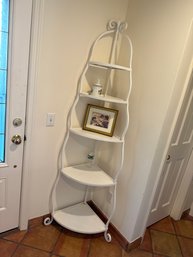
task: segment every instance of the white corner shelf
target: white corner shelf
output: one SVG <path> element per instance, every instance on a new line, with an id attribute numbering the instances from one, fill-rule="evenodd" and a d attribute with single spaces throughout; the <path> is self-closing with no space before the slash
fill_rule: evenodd
<path id="1" fill-rule="evenodd" d="M 114 64 L 105 63 L 96 61 L 90 61 L 89 63 L 89 67 L 90 66 L 101 68 L 110 69 L 115 69 L 125 71 L 131 71 L 131 68 L 127 67 Z"/>
<path id="2" fill-rule="evenodd" d="M 96 96 L 90 95 L 91 94 L 85 92 L 81 92 L 80 95 L 80 97 L 85 97 L 93 99 L 100 100 L 106 102 L 116 103 L 123 104 L 127 104 L 127 101 L 120 98 L 115 97 L 107 95 Z"/>
<path id="3" fill-rule="evenodd" d="M 65 176 L 74 181 L 84 185 L 101 187 L 108 186 L 112 186 L 115 184 L 112 178 L 108 175 L 101 169 L 96 165 L 91 163 L 87 163 L 83 164 L 69 167 L 66 167 L 62 169 L 61 173 Z"/>
<path id="4" fill-rule="evenodd" d="M 91 234 L 100 233 L 105 231 L 105 225 L 92 209 L 90 207 L 88 204 L 82 202 L 66 208 L 56 211 L 53 213 L 53 217 L 57 223 L 58 223 L 62 226 L 75 232 L 87 234 Z"/>
<path id="5" fill-rule="evenodd" d="M 124 141 L 114 136 L 113 137 L 107 136 L 101 134 L 88 131 L 84 130 L 81 128 L 70 128 L 70 132 L 77 135 L 87 138 L 96 140 L 100 141 L 116 143 L 121 143 Z"/>
<path id="6" fill-rule="evenodd" d="M 77 93 L 72 105 L 67 116 L 67 129 L 58 159 L 62 161 L 59 164 L 57 176 L 54 182 L 50 196 L 51 202 L 51 217 L 47 217 L 44 221 L 44 225 L 49 225 L 54 220 L 63 227 L 75 232 L 87 234 L 92 234 L 104 232 L 104 237 L 107 242 L 111 242 L 111 236 L 108 232 L 110 221 L 116 208 L 116 186 L 118 177 L 124 162 L 124 139 L 129 123 L 129 98 L 132 87 L 132 44 L 129 37 L 124 32 L 127 24 L 123 22 L 111 20 L 108 24 L 106 31 L 99 35 L 92 45 L 89 52 L 88 58 L 77 84 Z M 113 137 L 94 132 L 82 129 L 83 119 L 83 112 L 87 105 L 94 102 L 108 109 L 115 106 L 120 116 L 119 121 L 116 125 L 116 129 Z M 73 182 L 82 185 L 84 198 L 81 203 L 73 204 L 70 206 L 58 210 L 57 201 L 54 201 L 58 184 L 59 179 L 66 180 L 67 183 Z M 110 186 L 112 197 L 109 203 L 109 214 L 105 223 L 101 220 L 87 203 L 95 188 L 106 188 L 108 191 Z M 122 38 L 126 39 L 131 53 L 125 56 L 128 60 L 128 66 L 122 66 L 115 63 L 118 61 L 117 54 Z M 107 50 L 105 41 L 104 55 L 108 54 L 109 63 L 102 62 L 93 60 L 97 54 L 96 47 L 99 41 L 104 39 L 110 36 L 109 47 Z M 104 80 L 104 91 L 102 95 L 93 96 L 86 92 L 85 88 L 94 90 L 93 84 L 92 80 Z M 108 170 L 100 169 L 100 162 L 110 162 L 108 166 L 114 169 L 112 177 L 108 174 Z M 114 163 L 112 154 L 117 152 L 119 151 L 116 161 L 116 170 L 112 167 Z M 108 158 L 103 154 L 104 144 L 106 150 L 112 148 L 112 153 L 110 150 Z M 77 157 L 74 153 L 75 146 L 77 147 L 76 152 L 81 154 L 76 162 Z M 93 160 L 89 160 L 91 150 L 93 154 Z M 108 200 L 107 195 L 104 196 L 103 202 Z M 126 89 L 125 80 L 128 79 L 128 86 Z M 61 197 L 69 197 L 67 193 Z M 67 158 L 69 153 L 73 158 Z M 83 149 L 84 153 L 80 153 Z M 85 164 L 86 157 L 88 158 Z"/>

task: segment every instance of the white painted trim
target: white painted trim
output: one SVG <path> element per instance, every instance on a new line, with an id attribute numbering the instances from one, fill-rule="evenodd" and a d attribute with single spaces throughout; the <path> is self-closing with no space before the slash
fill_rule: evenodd
<path id="1" fill-rule="evenodd" d="M 26 125 L 25 132 L 27 139 L 25 143 L 24 149 L 23 168 L 22 184 L 21 193 L 20 217 L 19 226 L 20 229 L 23 230 L 27 229 L 28 225 L 29 213 L 28 214 L 29 194 L 30 183 L 29 178 L 29 170 L 30 172 L 29 165 L 31 156 L 31 141 L 32 129 L 34 121 L 33 112 L 35 104 L 36 92 L 36 87 L 38 76 L 38 69 L 40 48 L 40 44 L 42 37 L 42 33 L 44 18 L 44 0 L 33 0 L 32 13 L 32 22 L 31 33 L 30 52 L 29 69 L 28 84 L 27 101 L 26 112 Z"/>
<path id="2" fill-rule="evenodd" d="M 182 214 L 184 210 L 184 206 L 187 195 L 191 185 L 192 185 L 193 173 L 193 168 L 192 170 L 193 164 L 193 151 L 192 151 L 187 167 L 181 183 L 177 194 L 175 202 L 170 215 L 173 219 L 178 220 L 180 219 Z"/>

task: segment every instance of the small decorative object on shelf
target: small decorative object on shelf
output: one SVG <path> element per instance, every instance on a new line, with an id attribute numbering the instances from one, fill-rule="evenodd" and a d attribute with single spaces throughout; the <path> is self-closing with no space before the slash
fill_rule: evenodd
<path id="1" fill-rule="evenodd" d="M 92 152 L 88 154 L 87 157 L 89 160 L 94 160 L 94 152 L 93 154 Z"/>
<path id="2" fill-rule="evenodd" d="M 94 105 L 88 104 L 86 111 L 83 127 L 84 130 L 86 130 L 98 133 L 109 136 L 113 136 L 113 134 L 115 127 L 116 122 L 118 113 L 118 110 L 112 109 Z"/>
<path id="3" fill-rule="evenodd" d="M 129 98 L 132 86 L 132 44 L 130 38 L 124 32 L 128 25 L 124 22 L 118 22 L 111 20 L 108 24 L 107 31 L 99 35 L 92 45 L 85 65 L 77 84 L 77 94 L 67 117 L 67 128 L 65 136 L 58 158 L 58 172 L 50 194 L 50 208 L 51 216 L 44 220 L 45 225 L 51 224 L 53 220 L 65 228 L 79 233 L 92 234 L 104 232 L 104 237 L 107 242 L 111 242 L 111 236 L 108 231 L 108 227 L 116 207 L 116 190 L 117 180 L 123 165 L 124 157 L 124 138 L 129 125 Z M 89 205 L 88 202 L 94 200 L 97 205 L 96 199 L 103 202 L 101 205 L 109 204 L 106 223 L 102 221 Z M 62 209 L 55 205 L 59 202 L 62 207 L 61 198 L 57 202 L 57 194 L 60 195 L 61 189 L 57 190 L 57 187 L 62 185 L 59 180 L 65 180 L 67 186 L 65 190 L 71 190 L 70 195 L 74 192 L 71 203 L 69 203 L 69 194 L 62 194 L 65 200 Z M 101 187 L 112 191 L 112 196 L 111 201 L 104 197 L 97 198 L 97 193 Z M 128 47 L 126 54 L 122 55 L 120 47 L 124 41 L 124 47 Z M 116 156 L 112 155 L 116 152 Z"/>
<path id="4" fill-rule="evenodd" d="M 100 96 L 102 93 L 102 86 L 100 81 L 98 78 L 98 81 L 94 84 L 92 85 L 92 89 L 90 93 L 92 96 Z"/>

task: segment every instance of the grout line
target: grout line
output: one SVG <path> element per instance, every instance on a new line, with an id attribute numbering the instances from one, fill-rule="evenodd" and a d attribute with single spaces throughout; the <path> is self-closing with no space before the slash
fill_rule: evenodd
<path id="1" fill-rule="evenodd" d="M 177 240 L 180 250 L 180 251 L 182 255 L 182 257 L 184 256 L 183 253 L 179 239 L 177 235 L 176 236 Z"/>
<path id="2" fill-rule="evenodd" d="M 174 229 L 176 237 L 180 250 L 180 251 L 182 255 L 183 256 L 184 256 L 183 253 L 180 242 L 178 236 L 177 231 L 175 225 L 176 220 L 175 222 L 175 220 L 171 219 L 173 227 L 174 227 Z"/>
<path id="3" fill-rule="evenodd" d="M 153 230 L 159 232 L 165 233 L 170 235 L 174 235 L 174 236 L 178 234 L 174 233 L 173 233 L 165 231 L 160 230 L 158 229 L 152 228 L 149 230 Z"/>
<path id="4" fill-rule="evenodd" d="M 53 251 L 52 249 L 51 254 L 55 255 L 54 252 L 56 245 L 57 244 L 60 237 L 63 232 L 62 228 L 61 230 L 60 228 L 60 232 L 55 243 L 53 247 Z M 50 256 L 51 256 L 51 255 L 50 254 Z M 56 254 L 56 256 L 57 256 L 57 255 Z"/>
<path id="5" fill-rule="evenodd" d="M 15 253 L 17 250 L 19 246 L 19 244 L 17 244 L 17 246 L 14 251 L 10 257 L 12 257 Z"/>

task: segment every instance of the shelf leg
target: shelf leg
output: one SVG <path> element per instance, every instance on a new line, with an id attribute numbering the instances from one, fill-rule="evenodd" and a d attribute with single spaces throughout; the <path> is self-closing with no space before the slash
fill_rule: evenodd
<path id="1" fill-rule="evenodd" d="M 104 236 L 105 240 L 109 243 L 110 243 L 112 239 L 111 234 L 106 231 L 105 230 Z"/>
<path id="2" fill-rule="evenodd" d="M 45 218 L 43 223 L 45 223 L 43 224 L 47 226 L 50 225 L 53 221 L 53 217 L 52 216 L 50 217 Z"/>
<path id="3" fill-rule="evenodd" d="M 84 199 L 84 204 L 88 203 L 87 202 L 88 194 L 89 190 L 89 186 L 87 186 L 86 189 Z"/>
<path id="4" fill-rule="evenodd" d="M 104 233 L 104 237 L 107 242 L 111 242 L 111 235 L 106 231 L 108 231 L 108 227 L 111 219 L 114 213 L 116 205 L 116 185 L 115 183 L 113 194 L 113 201 L 111 213 L 107 221 L 106 226 L 105 224 L 106 229 Z"/>

